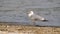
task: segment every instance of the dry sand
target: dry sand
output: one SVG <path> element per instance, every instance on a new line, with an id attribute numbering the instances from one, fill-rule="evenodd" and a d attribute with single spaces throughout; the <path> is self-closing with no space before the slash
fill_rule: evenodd
<path id="1" fill-rule="evenodd" d="M 40 27 L 30 26 L 18 25 L 5 24 L 0 24 L 0 34 L 60 34 L 60 27 Z"/>

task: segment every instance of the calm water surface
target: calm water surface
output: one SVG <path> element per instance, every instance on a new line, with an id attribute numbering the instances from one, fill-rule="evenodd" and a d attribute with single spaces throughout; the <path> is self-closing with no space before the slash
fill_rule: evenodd
<path id="1" fill-rule="evenodd" d="M 41 0 L 42 1 L 38 0 L 37 1 L 35 0 L 0 0 L 0 21 L 2 22 L 20 22 L 18 23 L 14 23 L 16 24 L 20 24 L 31 25 L 32 23 L 28 16 L 27 17 L 27 12 L 30 12 L 28 11 L 33 10 L 35 14 L 36 13 L 38 15 L 40 15 L 46 18 L 47 20 L 48 18 L 48 22 L 43 22 L 39 21 L 35 22 L 36 24 L 34 25 L 47 26 L 60 26 L 60 3 L 59 5 L 60 2 L 59 1 L 55 1 Z M 11 23 L 11 24 L 12 24 L 13 23 Z"/>

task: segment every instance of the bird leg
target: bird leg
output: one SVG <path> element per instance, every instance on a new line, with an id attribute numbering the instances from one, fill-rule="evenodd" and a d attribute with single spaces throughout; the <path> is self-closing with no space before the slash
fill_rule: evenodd
<path id="1" fill-rule="evenodd" d="M 35 25 L 35 20 L 32 20 L 32 25 L 34 25 L 35 27 L 36 23 Z"/>

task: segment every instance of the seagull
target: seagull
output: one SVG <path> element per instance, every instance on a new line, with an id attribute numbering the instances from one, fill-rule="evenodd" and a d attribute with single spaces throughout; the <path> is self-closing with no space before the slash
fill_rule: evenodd
<path id="1" fill-rule="evenodd" d="M 35 12 L 31 11 L 28 13 L 28 17 L 32 20 L 33 24 L 34 25 L 35 25 L 35 21 L 39 21 L 37 20 L 44 21 L 42 22 L 49 21 L 43 17 L 36 14 L 33 13 Z"/>

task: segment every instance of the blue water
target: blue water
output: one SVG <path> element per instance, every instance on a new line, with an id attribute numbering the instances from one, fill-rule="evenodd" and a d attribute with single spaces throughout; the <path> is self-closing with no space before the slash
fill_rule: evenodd
<path id="1" fill-rule="evenodd" d="M 19 24 L 32 25 L 32 21 L 30 19 L 27 15 L 27 11 L 28 12 L 31 10 L 35 11 L 33 12 L 35 13 L 42 16 L 47 19 L 48 19 L 48 22 L 44 22 L 40 21 L 35 22 L 35 25 L 46 26 L 60 26 L 60 1 L 59 0 L 55 1 L 57 0 L 52 1 L 46 0 L 0 0 L 0 22 L 16 22 Z M 19 22 L 20 23 L 18 23 L 18 22 Z M 13 23 L 11 23 L 11 24 L 12 24 Z"/>

